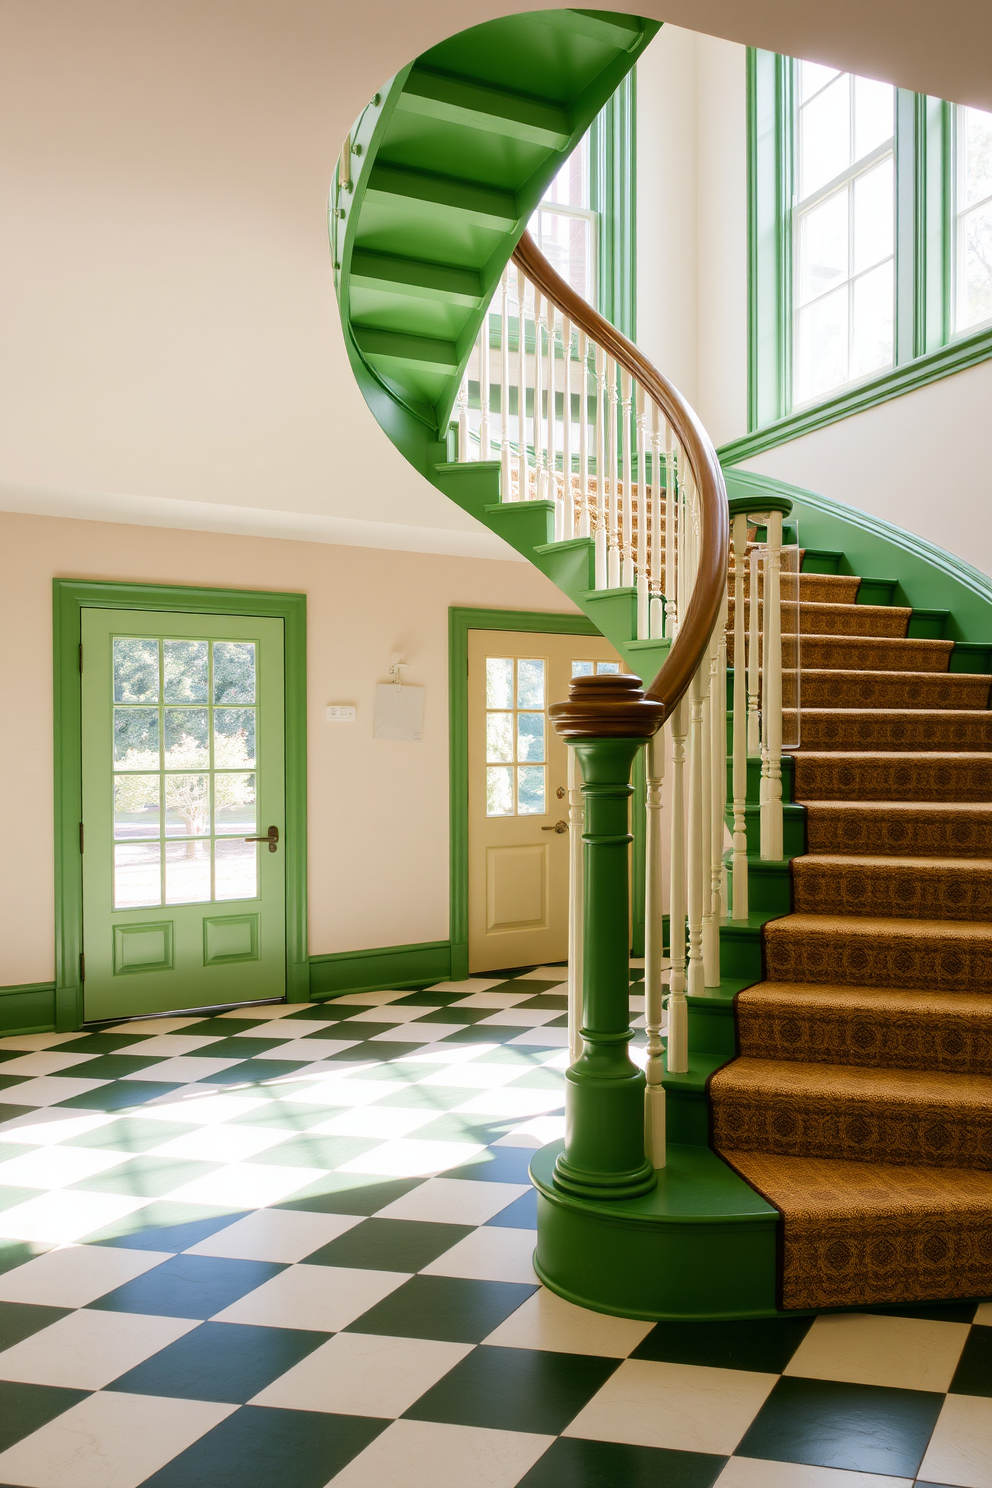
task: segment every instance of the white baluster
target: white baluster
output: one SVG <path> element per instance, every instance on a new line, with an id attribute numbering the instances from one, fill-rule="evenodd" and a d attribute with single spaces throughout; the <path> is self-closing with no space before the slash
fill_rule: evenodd
<path id="1" fill-rule="evenodd" d="M 651 404 L 651 566 L 650 639 L 662 639 L 664 635 L 664 612 L 663 597 L 665 586 L 663 560 L 662 516 L 663 500 L 661 481 L 661 436 L 658 405 L 652 399 Z"/>
<path id="2" fill-rule="evenodd" d="M 662 795 L 665 742 L 663 733 L 659 732 L 648 740 L 645 757 L 646 787 L 645 854 L 645 1020 L 647 1039 L 645 1129 L 646 1153 L 655 1168 L 663 1168 L 666 1162 L 665 1094 L 662 1082 L 664 1071 L 664 1048 L 661 1037 L 663 1018 L 663 971 Z"/>
<path id="3" fill-rule="evenodd" d="M 732 531 L 734 563 L 734 638 L 733 719 L 733 894 L 732 917 L 736 920 L 748 919 L 748 874 L 746 821 L 748 718 L 745 654 L 745 567 L 747 560 L 747 518 L 744 513 L 734 516 Z M 752 589 L 752 598 L 756 604 L 757 597 Z"/>
<path id="4" fill-rule="evenodd" d="M 595 586 L 598 591 L 608 586 L 608 554 L 606 490 L 607 429 L 607 394 L 604 364 L 608 365 L 603 350 L 597 346 L 595 352 L 596 394 L 595 417 L 596 484 L 595 525 Z"/>
<path id="5" fill-rule="evenodd" d="M 607 398 L 606 409 L 607 426 L 606 431 L 606 468 L 604 472 L 604 484 L 603 499 L 607 500 L 607 479 L 608 483 L 608 526 L 607 530 L 608 560 L 607 583 L 609 588 L 619 587 L 621 582 L 621 559 L 618 475 L 619 459 L 619 397 L 617 383 L 617 365 L 614 359 L 606 357 Z"/>
<path id="6" fill-rule="evenodd" d="M 526 281 L 519 265 L 516 271 L 518 318 L 517 385 L 517 472 L 518 476 L 517 499 L 522 501 L 528 498 L 528 470 L 526 424 L 526 400 L 527 394 L 525 317 L 526 303 Z"/>
<path id="7" fill-rule="evenodd" d="M 490 342 L 489 313 L 487 309 L 478 344 L 479 361 L 480 411 L 479 444 L 479 459 L 483 461 L 489 460 L 491 440 L 490 415 Z"/>
<path id="8" fill-rule="evenodd" d="M 647 473 L 647 444 L 645 394 L 638 386 L 635 391 L 635 419 L 637 470 L 637 522 L 635 542 L 635 562 L 637 593 L 637 639 L 650 639 L 650 545 L 649 524 L 652 519 L 652 505 Z"/>
<path id="9" fill-rule="evenodd" d="M 782 642 L 780 580 L 782 512 L 770 511 L 767 515 L 767 544 L 765 549 L 763 611 L 762 777 L 764 786 L 760 807 L 760 854 L 763 859 L 781 859 L 783 855 L 783 819 L 781 765 L 782 741 Z"/>
<path id="10" fill-rule="evenodd" d="M 458 463 L 464 463 L 470 461 L 472 456 L 471 445 L 471 429 L 469 413 L 468 369 L 467 368 L 459 389 L 456 401 L 457 417 L 457 439 Z"/>
<path id="11" fill-rule="evenodd" d="M 748 602 L 749 624 L 747 666 L 748 715 L 747 739 L 749 755 L 757 755 L 761 753 L 760 702 L 761 652 L 760 647 L 760 606 L 763 581 L 758 551 L 750 553 L 749 593 Z"/>
<path id="12" fill-rule="evenodd" d="M 723 892 L 724 783 L 726 774 L 726 708 L 725 687 L 721 698 L 720 638 L 724 633 L 725 600 L 711 638 L 709 652 L 709 679 L 710 691 L 708 711 L 710 732 L 709 760 L 711 775 L 709 810 L 708 882 L 704 882 L 704 892 L 709 899 L 708 946 L 704 944 L 704 961 L 707 987 L 715 987 L 720 985 L 720 924 L 723 914 Z"/>
<path id="13" fill-rule="evenodd" d="M 547 460 L 547 475 L 546 498 L 555 502 L 555 541 L 561 541 L 564 537 L 564 509 L 558 493 L 557 466 L 557 436 L 556 395 L 557 391 L 556 338 L 557 308 L 549 302 L 547 322 L 547 349 L 548 359 L 547 382 L 547 433 L 546 438 Z"/>
<path id="14" fill-rule="evenodd" d="M 619 413 L 620 435 L 620 448 L 622 452 L 622 517 L 621 548 L 622 561 L 621 582 L 623 586 L 634 586 L 636 581 L 633 544 L 633 517 L 632 434 L 632 379 L 629 373 L 621 369 L 620 389 L 621 399 Z"/>
<path id="15" fill-rule="evenodd" d="M 572 324 L 567 318 L 562 319 L 562 333 L 563 361 L 562 367 L 563 397 L 562 446 L 562 492 L 564 523 L 563 537 L 567 540 L 576 537 L 575 507 L 572 478 Z"/>
<path id="16" fill-rule="evenodd" d="M 705 985 L 702 951 L 703 888 L 704 861 L 707 855 L 704 848 L 704 811 L 707 782 L 703 724 L 705 656 L 690 683 L 688 755 L 688 829 L 687 874 L 688 938 L 687 991 L 689 995 L 700 995 Z"/>
<path id="17" fill-rule="evenodd" d="M 584 829 L 584 804 L 581 787 L 581 774 L 573 748 L 568 748 L 569 849 L 569 936 L 567 992 L 568 996 L 568 1042 L 570 1063 L 574 1063 L 582 1052 L 583 1043 L 580 1033 L 582 1021 L 584 878 L 584 850 L 582 837 Z"/>
<path id="18" fill-rule="evenodd" d="M 719 946 L 718 925 L 714 924 L 711 891 L 712 822 L 714 805 L 713 797 L 712 742 L 712 699 L 716 662 L 714 638 L 711 634 L 700 668 L 702 700 L 700 743 L 701 763 L 700 767 L 702 800 L 701 817 L 702 843 L 698 866 L 702 909 L 701 920 L 701 947 L 704 986 L 718 985 Z"/>
<path id="19" fill-rule="evenodd" d="M 543 369 L 545 317 L 543 296 L 535 289 L 533 407 L 533 418 L 532 422 L 534 459 L 534 499 L 543 500 L 547 493 L 547 471 L 544 448 L 543 421 Z"/>
<path id="20" fill-rule="evenodd" d="M 509 266 L 504 270 L 501 282 L 500 313 L 500 425 L 501 501 L 508 502 L 511 498 L 512 462 L 510 431 L 510 367 L 509 344 Z"/>
<path id="21" fill-rule="evenodd" d="M 725 587 L 720 617 L 717 628 L 717 696 L 719 704 L 719 732 L 715 734 L 715 749 L 719 750 L 714 771 L 714 787 L 717 792 L 716 803 L 718 833 L 715 837 L 716 858 L 714 871 L 717 875 L 719 904 L 716 910 L 721 921 L 729 918 L 728 869 L 725 852 L 725 846 L 728 793 L 727 675 L 729 599 Z"/>
<path id="22" fill-rule="evenodd" d="M 685 1073 L 688 1069 L 688 1038 L 686 992 L 687 844 L 685 797 L 686 737 L 688 710 L 687 699 L 683 699 L 673 711 L 670 721 L 672 772 L 669 910 L 670 914 L 670 992 L 668 1012 L 667 1067 L 669 1073 Z"/>
<path id="23" fill-rule="evenodd" d="M 578 331 L 579 387 L 579 537 L 590 537 L 592 530 L 590 511 L 588 431 L 589 427 L 588 412 L 588 345 L 585 333 Z M 597 580 L 596 587 L 600 587 Z"/>
<path id="24" fill-rule="evenodd" d="M 665 432 L 666 453 L 665 458 L 665 473 L 666 477 L 665 498 L 666 548 L 664 592 L 665 600 L 665 637 L 672 640 L 678 633 L 680 579 L 679 574 L 678 543 L 682 526 L 680 515 L 681 498 L 678 486 L 675 451 L 672 430 L 666 419 Z"/>

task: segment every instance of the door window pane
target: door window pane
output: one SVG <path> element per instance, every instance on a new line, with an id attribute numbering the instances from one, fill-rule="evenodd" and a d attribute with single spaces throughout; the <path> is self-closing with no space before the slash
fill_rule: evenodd
<path id="1" fill-rule="evenodd" d="M 513 708 L 513 658 L 487 658 L 486 708 Z"/>
<path id="2" fill-rule="evenodd" d="M 489 712 L 487 716 L 487 760 L 491 762 L 513 761 L 513 733 L 512 729 L 513 715 L 508 712 Z"/>
<path id="3" fill-rule="evenodd" d="M 114 776 L 114 838 L 120 840 L 143 838 L 158 838 L 160 834 L 160 778 L 158 774 L 148 776 L 126 774 Z"/>
<path id="4" fill-rule="evenodd" d="M 545 705 L 545 660 L 528 658 L 517 660 L 517 708 L 543 709 Z"/>
<path id="5" fill-rule="evenodd" d="M 210 829 L 209 775 L 205 774 L 184 773 L 165 776 L 166 835 L 170 837 L 208 836 Z"/>
<path id="6" fill-rule="evenodd" d="M 113 642 L 114 701 L 121 703 L 158 702 L 159 697 L 159 660 L 158 643 L 156 639 L 117 637 Z"/>
<path id="7" fill-rule="evenodd" d="M 207 641 L 165 640 L 163 644 L 164 678 L 164 701 L 169 702 L 209 702 L 209 679 L 208 646 Z"/>
<path id="8" fill-rule="evenodd" d="M 159 768 L 159 717 L 157 708 L 134 707 L 128 708 L 116 707 L 114 711 L 114 764 L 117 768 L 129 770 L 154 769 Z"/>
<path id="9" fill-rule="evenodd" d="M 165 767 L 173 769 L 188 769 L 209 766 L 209 714 L 207 708 L 166 708 L 164 712 L 165 756 Z"/>
<path id="10" fill-rule="evenodd" d="M 257 830 L 255 774 L 217 773 L 214 778 L 214 833 L 220 835 L 253 835 Z"/>
<path id="11" fill-rule="evenodd" d="M 520 815 L 544 814 L 546 810 L 545 799 L 545 767 L 529 765 L 518 768 L 518 811 Z"/>
<path id="12" fill-rule="evenodd" d="M 166 904 L 176 904 L 209 901 L 211 897 L 210 840 L 195 841 L 166 843 L 165 852 Z"/>
<path id="13" fill-rule="evenodd" d="M 517 736 L 517 759 L 523 761 L 543 761 L 545 757 L 545 718 L 543 713 L 518 713 L 517 718 L 518 731 Z"/>
<path id="14" fill-rule="evenodd" d="M 601 661 L 596 664 L 597 675 L 612 674 L 619 674 L 621 669 L 619 662 L 605 661 Z"/>
<path id="15" fill-rule="evenodd" d="M 116 844 L 114 850 L 114 878 L 113 905 L 115 909 L 157 906 L 161 904 L 161 889 L 160 844 Z"/>
<path id="16" fill-rule="evenodd" d="M 594 664 L 592 661 L 578 660 L 573 660 L 571 667 L 571 674 L 573 678 L 584 676 L 590 676 L 594 674 Z"/>
<path id="17" fill-rule="evenodd" d="M 215 859 L 215 899 L 222 900 L 256 898 L 258 893 L 257 880 L 257 845 L 239 840 L 218 840 L 214 845 Z"/>
<path id="18" fill-rule="evenodd" d="M 255 753 L 255 735 L 256 721 L 254 708 L 217 708 L 214 712 L 214 763 L 216 768 L 233 768 L 253 766 L 256 762 Z"/>
<path id="19" fill-rule="evenodd" d="M 255 703 L 255 642 L 215 642 L 213 646 L 214 680 L 214 702 L 220 704 Z"/>
<path id="20" fill-rule="evenodd" d="M 489 766 L 487 770 L 487 816 L 512 816 L 514 812 L 513 785 L 513 767 L 499 766 L 495 767 Z"/>

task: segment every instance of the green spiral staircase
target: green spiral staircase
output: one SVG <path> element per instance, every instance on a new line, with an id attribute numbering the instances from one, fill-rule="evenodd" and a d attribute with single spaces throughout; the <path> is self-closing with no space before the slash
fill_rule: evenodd
<path id="1" fill-rule="evenodd" d="M 665 660 L 668 642 L 636 640 L 636 594 L 632 587 L 593 592 L 593 540 L 554 541 L 554 504 L 542 500 L 501 504 L 498 462 L 457 463 L 451 417 L 465 367 L 502 273 L 538 203 L 563 162 L 660 28 L 653 20 L 609 12 L 558 10 L 505 17 L 462 32 L 422 55 L 384 86 L 364 110 L 345 146 L 330 202 L 330 236 L 343 326 L 354 374 L 377 421 L 408 461 L 442 493 L 517 549 L 588 615 L 639 677 L 653 678 Z M 733 998 L 763 976 L 763 927 L 792 908 L 789 859 L 805 851 L 805 810 L 792 799 L 792 759 L 783 760 L 787 858 L 764 864 L 757 856 L 757 779 L 749 782 L 748 835 L 751 851 L 751 917 L 721 926 L 722 985 L 689 1000 L 690 1072 L 667 1078 L 669 1160 L 653 1193 L 618 1203 L 553 1202 L 550 1149 L 534 1158 L 541 1216 L 538 1258 L 548 1283 L 575 1302 L 628 1316 L 717 1318 L 776 1315 L 780 1220 L 777 1211 L 716 1156 L 710 1146 L 709 1079 L 737 1053 Z M 916 605 L 917 625 L 955 640 L 950 671 L 992 671 L 992 588 L 975 571 L 876 521 L 812 494 L 788 489 L 805 547 L 804 573 L 884 573 L 884 578 L 862 580 L 859 603 Z M 729 470 L 728 493 L 761 503 L 774 483 Z"/>

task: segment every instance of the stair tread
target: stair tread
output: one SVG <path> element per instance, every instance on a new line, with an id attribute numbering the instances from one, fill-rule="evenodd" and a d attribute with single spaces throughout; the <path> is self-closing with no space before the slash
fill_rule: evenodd
<path id="1" fill-rule="evenodd" d="M 794 867 L 807 864 L 814 865 L 859 866 L 868 869 L 890 870 L 896 872 L 931 869 L 954 870 L 969 873 L 992 873 L 992 858 L 970 858 L 947 856 L 903 856 L 873 854 L 807 853 L 792 859 Z"/>
<path id="2" fill-rule="evenodd" d="M 828 812 L 842 812 L 861 811 L 883 813 L 898 812 L 902 813 L 919 812 L 930 814 L 950 814 L 961 813 L 992 816 L 992 803 L 978 802 L 912 801 L 856 800 L 810 799 L 803 800 L 803 805 L 807 811 Z"/>
<path id="3" fill-rule="evenodd" d="M 768 923 L 765 928 L 765 936 L 799 932 L 807 935 L 822 934 L 881 937 L 888 936 L 916 939 L 930 939 L 939 938 L 949 940 L 976 939 L 992 941 L 992 923 L 949 920 L 900 919 L 895 917 L 820 915 L 799 912 L 787 915 Z"/>
<path id="4" fill-rule="evenodd" d="M 836 985 L 831 983 L 783 983 L 766 981 L 755 984 L 739 994 L 737 1003 L 773 1005 L 780 1007 L 797 1007 L 810 1012 L 818 1008 L 903 1015 L 956 1014 L 992 1019 L 992 996 L 983 992 L 937 991 L 921 988 L 882 988 L 871 986 Z"/>
<path id="5" fill-rule="evenodd" d="M 991 1115 L 989 1099 L 989 1076 L 956 1072 L 792 1061 L 742 1056 L 715 1073 L 711 1081 L 711 1090 L 721 1100 L 736 1092 L 766 1095 L 772 1101 L 779 1095 L 820 1097 L 845 1102 L 861 1102 L 873 1105 L 897 1103 L 955 1105 L 976 1105 Z"/>
<path id="6" fill-rule="evenodd" d="M 992 1199 L 992 1172 L 980 1169 L 868 1163 L 833 1158 L 795 1157 L 723 1148 L 720 1155 L 772 1203 L 810 1219 L 833 1220 L 843 1211 L 864 1219 L 915 1217 L 931 1220 L 943 1210 L 971 1213 L 987 1218 Z"/>
<path id="7" fill-rule="evenodd" d="M 970 720 L 976 718 L 992 717 L 988 710 L 955 708 L 947 709 L 917 708 L 844 708 L 844 717 L 887 718 L 895 719 L 906 718 L 912 720 L 930 718 L 936 711 L 942 719 L 953 719 Z M 811 715 L 815 717 L 834 717 L 838 710 L 833 708 L 808 707 L 802 706 L 801 711 L 803 718 Z M 853 673 L 848 675 L 863 677 L 864 673 Z M 929 677 L 934 674 L 921 674 Z M 785 711 L 794 712 L 794 708 Z"/>

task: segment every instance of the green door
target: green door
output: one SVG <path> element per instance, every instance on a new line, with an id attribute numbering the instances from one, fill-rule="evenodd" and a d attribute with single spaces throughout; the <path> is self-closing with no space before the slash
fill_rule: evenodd
<path id="1" fill-rule="evenodd" d="M 283 620 L 91 608 L 82 610 L 82 729 L 84 1017 L 98 1020 L 280 997 L 285 993 L 284 749 Z"/>

